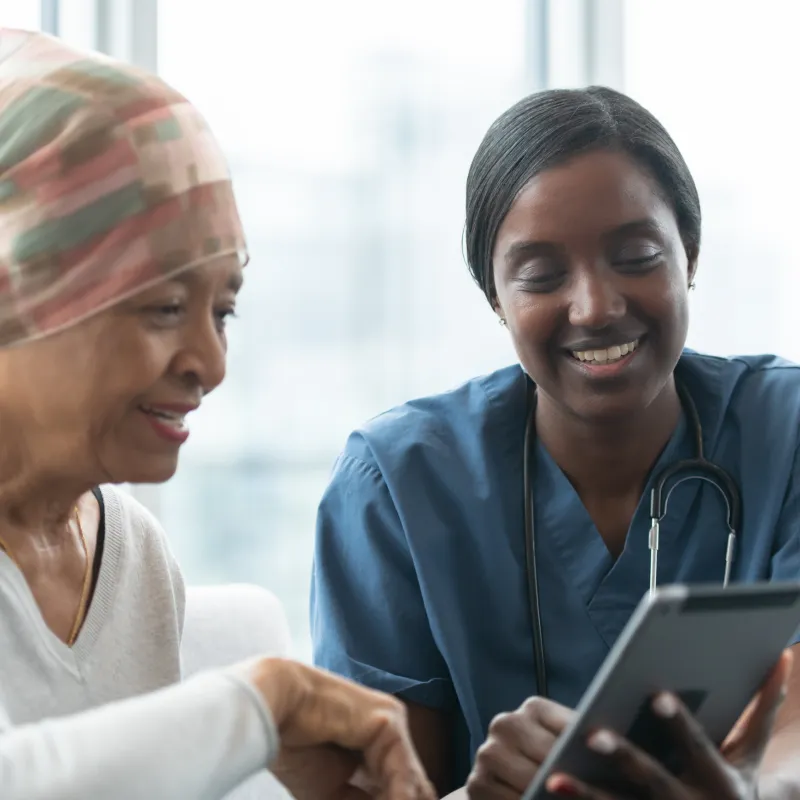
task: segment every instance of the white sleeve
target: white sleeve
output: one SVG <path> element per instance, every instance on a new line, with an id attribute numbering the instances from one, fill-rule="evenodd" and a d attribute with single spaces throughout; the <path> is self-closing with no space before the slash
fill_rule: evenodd
<path id="1" fill-rule="evenodd" d="M 270 713 L 253 687 L 245 681 L 224 672 L 207 673 L 165 689 L 74 715 L 3 729 L 3 710 L 0 706 L 0 796 L 5 800 L 86 800 L 177 800 L 219 800 L 252 774 L 265 767 L 277 752 L 277 733 Z"/>

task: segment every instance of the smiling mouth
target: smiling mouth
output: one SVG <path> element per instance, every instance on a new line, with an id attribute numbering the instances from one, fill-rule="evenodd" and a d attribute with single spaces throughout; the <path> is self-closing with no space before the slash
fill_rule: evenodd
<path id="1" fill-rule="evenodd" d="M 580 351 L 569 351 L 573 358 L 588 365 L 605 365 L 612 364 L 621 360 L 636 350 L 640 342 L 640 338 L 620 345 L 615 345 L 608 348 Z"/>
<path id="2" fill-rule="evenodd" d="M 186 413 L 181 413 L 154 409 L 143 406 L 139 409 L 147 415 L 152 416 L 162 424 L 167 426 L 173 429 L 177 432 L 182 432 L 187 430 L 186 419 L 185 421 Z"/>

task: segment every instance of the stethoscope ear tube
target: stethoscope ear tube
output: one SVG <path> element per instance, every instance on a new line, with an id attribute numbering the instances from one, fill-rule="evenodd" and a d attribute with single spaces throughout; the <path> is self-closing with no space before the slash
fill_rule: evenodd
<path id="1" fill-rule="evenodd" d="M 735 553 L 738 531 L 740 530 L 742 507 L 741 496 L 737 485 L 725 470 L 701 456 L 695 458 L 682 460 L 665 468 L 654 478 L 650 504 L 651 526 L 649 537 L 650 561 L 650 574 L 649 589 L 651 596 L 655 591 L 657 584 L 658 556 L 660 532 L 660 523 L 666 515 L 670 495 L 678 485 L 688 480 L 703 480 L 716 488 L 722 497 L 726 507 L 726 522 L 728 530 L 723 581 L 723 587 L 727 587 L 730 580 Z"/>
<path id="2" fill-rule="evenodd" d="M 701 456 L 696 458 L 682 460 L 666 467 L 654 478 L 651 494 L 650 511 L 651 518 L 661 521 L 667 513 L 669 497 L 676 486 L 685 481 L 693 479 L 703 480 L 712 485 L 720 492 L 726 507 L 726 522 L 729 531 L 739 532 L 741 523 L 741 498 L 739 490 L 732 478 L 725 470 Z"/>

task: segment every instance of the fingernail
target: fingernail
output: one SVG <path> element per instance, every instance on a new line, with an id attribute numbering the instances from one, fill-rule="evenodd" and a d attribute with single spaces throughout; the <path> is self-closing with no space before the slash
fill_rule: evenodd
<path id="1" fill-rule="evenodd" d="M 610 755 L 616 751 L 618 744 L 616 736 L 610 732 L 605 730 L 600 730 L 589 737 L 588 742 L 588 746 L 596 752 L 605 755 Z"/>
<path id="2" fill-rule="evenodd" d="M 653 702 L 653 709 L 658 715 L 664 718 L 669 718 L 673 717 L 677 714 L 679 709 L 677 700 L 672 694 L 666 693 L 662 693 L 657 696 Z"/>
<path id="3" fill-rule="evenodd" d="M 578 787 L 569 778 L 559 775 L 551 777 L 547 782 L 546 787 L 548 792 L 561 796 L 578 797 L 581 793 Z"/>

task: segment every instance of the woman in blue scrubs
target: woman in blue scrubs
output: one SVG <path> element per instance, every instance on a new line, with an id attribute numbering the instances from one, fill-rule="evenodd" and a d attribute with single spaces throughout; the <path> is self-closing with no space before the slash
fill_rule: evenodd
<path id="1" fill-rule="evenodd" d="M 466 237 L 470 271 L 512 340 L 520 361 L 447 393 L 410 402 L 370 421 L 350 435 L 319 508 L 312 593 L 312 623 L 316 664 L 405 699 L 418 750 L 441 794 L 468 783 L 471 797 L 519 797 L 649 585 L 649 494 L 651 478 L 662 466 L 697 454 L 675 385 L 677 376 L 697 406 L 707 457 L 729 471 L 741 489 L 744 514 L 732 582 L 800 578 L 800 471 L 798 467 L 800 368 L 774 356 L 718 358 L 685 350 L 690 290 L 696 277 L 701 234 L 700 204 L 693 179 L 676 146 L 658 121 L 634 101 L 606 88 L 538 93 L 513 106 L 492 125 L 474 157 L 467 182 Z M 770 776 L 800 783 L 789 755 L 800 750 L 800 679 L 792 679 L 774 730 L 767 723 L 787 675 L 789 658 L 781 662 L 735 752 L 718 753 L 700 736 L 693 774 L 678 783 L 612 736 L 614 754 L 646 784 L 659 783 L 659 797 L 728 798 L 747 797 L 759 775 L 763 799 L 771 796 Z M 725 509 L 716 490 L 691 480 L 674 490 L 662 526 L 658 582 L 722 582 L 726 547 Z M 537 698 L 525 564 L 523 448 L 529 378 L 538 386 L 533 483 L 540 599 L 549 699 Z M 606 797 L 565 777 L 551 788 L 572 796 Z M 687 712 L 677 706 L 683 741 L 693 741 Z M 676 707 L 666 696 L 664 714 Z"/>

